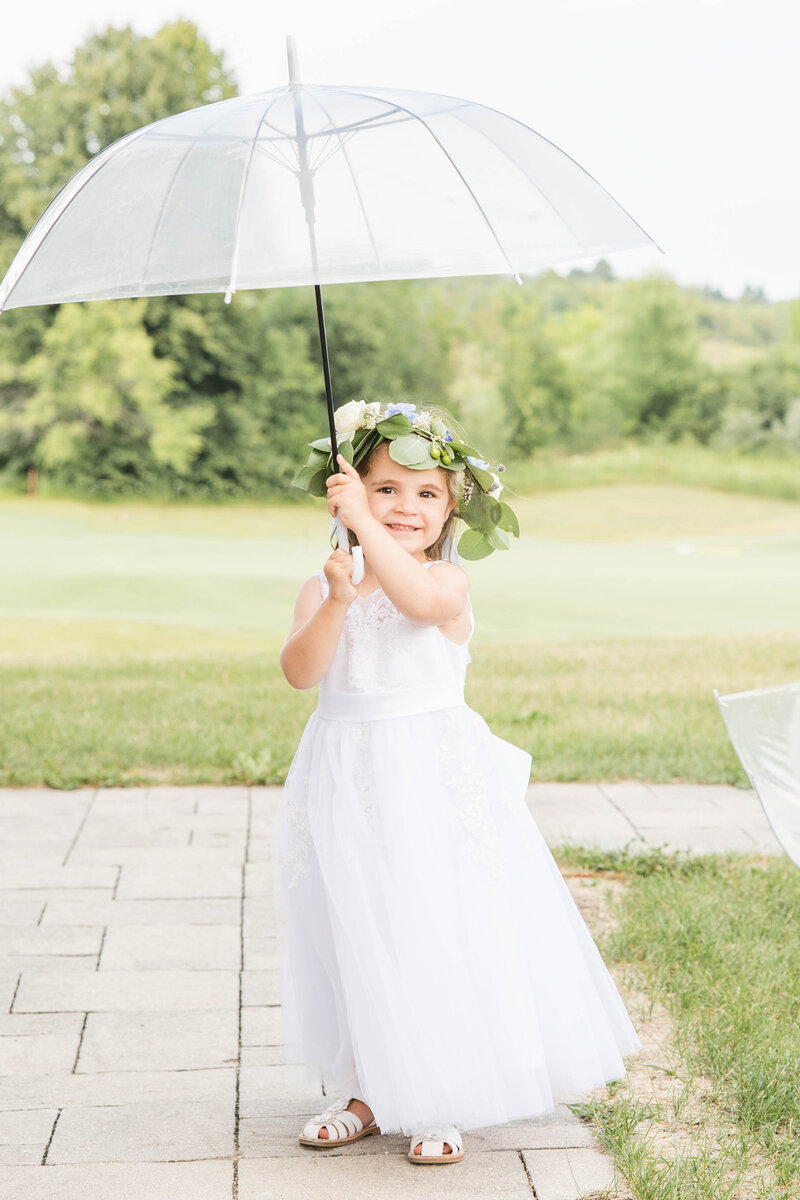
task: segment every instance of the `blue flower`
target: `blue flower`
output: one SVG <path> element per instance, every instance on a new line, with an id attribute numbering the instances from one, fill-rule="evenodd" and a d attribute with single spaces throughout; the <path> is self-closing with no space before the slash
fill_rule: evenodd
<path id="1" fill-rule="evenodd" d="M 399 414 L 405 415 L 410 418 L 416 413 L 416 405 L 411 403 L 392 403 L 387 405 L 386 412 L 387 418 Z"/>
<path id="2" fill-rule="evenodd" d="M 489 470 L 490 464 L 488 461 L 472 456 L 467 456 L 466 461 L 472 466 L 485 470 Z"/>
<path id="3" fill-rule="evenodd" d="M 454 441 L 453 436 L 449 430 L 446 430 L 444 437 L 445 442 L 449 442 Z"/>

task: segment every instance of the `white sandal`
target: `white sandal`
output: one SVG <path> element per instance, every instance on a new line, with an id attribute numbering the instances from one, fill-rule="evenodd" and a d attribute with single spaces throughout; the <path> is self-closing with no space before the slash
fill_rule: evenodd
<path id="1" fill-rule="evenodd" d="M 365 1127 L 359 1117 L 346 1109 L 352 1098 L 345 1098 L 333 1104 L 318 1116 L 313 1118 L 305 1125 L 299 1138 L 300 1144 L 319 1148 L 334 1145 L 339 1146 L 351 1143 L 365 1136 L 380 1132 L 379 1127 L 374 1122 Z M 318 1136 L 323 1126 L 328 1132 L 328 1136 L 325 1140 Z"/>
<path id="2" fill-rule="evenodd" d="M 444 1126 L 428 1129 L 412 1137 L 407 1157 L 411 1162 L 424 1164 L 439 1163 L 447 1163 L 461 1161 L 464 1157 L 463 1142 L 459 1130 L 454 1126 Z M 444 1143 L 449 1144 L 452 1152 L 447 1155 L 444 1151 Z M 422 1142 L 420 1154 L 414 1154 L 414 1148 Z"/>

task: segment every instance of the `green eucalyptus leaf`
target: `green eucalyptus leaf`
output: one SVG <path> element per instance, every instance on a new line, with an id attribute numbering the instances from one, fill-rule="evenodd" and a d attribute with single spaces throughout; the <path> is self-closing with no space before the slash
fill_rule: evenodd
<path id="1" fill-rule="evenodd" d="M 482 492 L 475 490 L 466 505 L 460 507 L 460 514 L 469 526 L 487 535 L 495 529 L 502 515 L 502 510 L 499 502 Z"/>
<path id="2" fill-rule="evenodd" d="M 508 535 L 497 526 L 485 535 L 488 542 L 495 549 L 509 549 L 509 542 Z"/>
<path id="3" fill-rule="evenodd" d="M 381 440 L 380 436 L 375 429 L 364 431 L 367 436 L 354 443 L 354 465 L 358 465 L 372 450 Z"/>
<path id="4" fill-rule="evenodd" d="M 467 529 L 461 536 L 457 545 L 457 553 L 466 560 L 476 560 L 484 558 L 493 552 L 493 547 L 482 533 L 474 529 Z"/>
<path id="5" fill-rule="evenodd" d="M 422 469 L 426 466 L 430 457 L 428 446 L 424 440 L 415 435 L 411 434 L 406 436 L 399 436 L 392 441 L 389 448 L 390 457 L 398 464 L 409 467 L 416 467 Z"/>
<path id="6" fill-rule="evenodd" d="M 323 469 L 312 476 L 308 486 L 308 492 L 312 495 L 319 497 L 327 496 L 327 490 L 326 481 L 330 474 L 329 469 Z"/>
<path id="7" fill-rule="evenodd" d="M 303 490 L 308 490 L 310 483 L 314 476 L 318 471 L 317 464 L 307 463 L 300 470 L 292 481 L 292 486 L 296 487 Z"/>
<path id="8" fill-rule="evenodd" d="M 502 515 L 498 523 L 500 529 L 508 531 L 515 537 L 519 537 L 520 533 L 520 529 L 518 520 L 512 509 L 504 501 L 499 501 Z"/>
<path id="9" fill-rule="evenodd" d="M 467 468 L 481 488 L 487 493 L 490 488 L 494 486 L 495 482 L 491 474 L 481 468 L 467 464 Z"/>
<path id="10" fill-rule="evenodd" d="M 453 439 L 451 442 L 447 443 L 450 447 L 456 450 L 463 456 L 467 456 L 478 458 L 484 458 L 477 450 L 461 441 L 460 439 Z"/>
<path id="11" fill-rule="evenodd" d="M 353 458 L 354 450 L 352 441 L 349 439 L 338 443 L 338 452 L 345 458 L 348 463 L 353 464 Z M 339 469 L 339 465 L 337 462 L 336 466 L 337 472 Z"/>
<path id="12" fill-rule="evenodd" d="M 382 436 L 388 439 L 393 439 L 408 434 L 413 428 L 412 424 L 408 417 L 404 414 L 398 413 L 379 422 L 376 427 Z"/>
<path id="13" fill-rule="evenodd" d="M 435 459 L 428 452 L 425 458 L 418 462 L 407 464 L 412 469 L 423 470 L 430 469 L 443 465 L 440 460 Z"/>
<path id="14" fill-rule="evenodd" d="M 329 437 L 327 438 L 322 438 L 308 444 L 313 449 L 319 451 L 325 451 L 330 455 L 331 447 L 331 442 Z"/>

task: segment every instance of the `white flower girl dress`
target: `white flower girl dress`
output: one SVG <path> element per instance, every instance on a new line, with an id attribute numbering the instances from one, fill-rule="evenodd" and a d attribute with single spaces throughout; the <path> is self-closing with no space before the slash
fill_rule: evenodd
<path id="1" fill-rule="evenodd" d="M 368 1104 L 381 1131 L 408 1134 L 432 1126 L 482 1127 L 552 1111 L 556 1095 L 583 1093 L 625 1075 L 623 1056 L 642 1048 L 619 993 L 525 802 L 532 758 L 527 753 L 493 735 L 483 719 L 463 701 L 469 647 L 452 642 L 436 627 L 413 624 L 380 589 L 352 601 L 332 665 L 319 686 L 319 700 L 300 741 L 276 814 L 273 842 L 285 1052 L 289 1083 L 313 1082 Z"/>

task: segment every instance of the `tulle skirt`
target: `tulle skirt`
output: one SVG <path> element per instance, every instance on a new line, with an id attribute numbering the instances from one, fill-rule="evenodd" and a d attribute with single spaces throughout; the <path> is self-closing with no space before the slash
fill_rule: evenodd
<path id="1" fill-rule="evenodd" d="M 364 1099 L 383 1132 L 411 1134 L 430 1125 L 453 1124 L 463 1130 L 551 1112 L 557 1096 L 585 1092 L 625 1075 L 623 1056 L 642 1048 L 618 991 L 525 802 L 531 762 L 530 755 L 493 735 L 483 719 L 465 704 L 435 712 L 363 722 L 309 718 L 275 816 L 273 841 L 284 1042 L 290 1083 L 323 1082 L 326 1090 Z"/>

